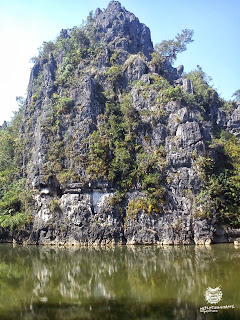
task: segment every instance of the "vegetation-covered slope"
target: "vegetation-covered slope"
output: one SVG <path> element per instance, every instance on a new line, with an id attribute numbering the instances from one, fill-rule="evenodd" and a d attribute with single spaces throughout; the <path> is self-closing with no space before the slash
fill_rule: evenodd
<path id="1" fill-rule="evenodd" d="M 0 221 L 4 238 L 35 243 L 200 243 L 215 241 L 231 241 L 239 234 L 230 230 L 226 226 L 239 227 L 239 159 L 240 108 L 238 102 L 228 102 L 221 99 L 210 84 L 210 80 L 200 67 L 188 74 L 183 74 L 183 67 L 173 68 L 170 63 L 176 59 L 176 55 L 186 49 L 186 45 L 192 41 L 193 31 L 184 29 L 174 40 L 160 42 L 153 50 L 149 29 L 116 1 L 112 1 L 106 10 L 97 9 L 94 16 L 91 12 L 84 25 L 68 30 L 63 30 L 55 41 L 45 42 L 40 50 L 31 73 L 26 102 L 9 125 L 1 128 L 0 133 L 1 144 L 0 149 Z"/>

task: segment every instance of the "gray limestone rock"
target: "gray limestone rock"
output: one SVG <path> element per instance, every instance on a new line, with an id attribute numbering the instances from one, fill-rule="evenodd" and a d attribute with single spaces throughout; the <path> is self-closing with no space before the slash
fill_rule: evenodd
<path id="1" fill-rule="evenodd" d="M 226 113 L 222 110 L 218 110 L 217 116 L 217 120 L 216 122 L 220 127 L 225 128 L 226 128 L 227 120 Z"/>
<path id="2" fill-rule="evenodd" d="M 96 10 L 94 18 L 95 20 L 95 25 L 100 32 L 104 34 L 102 38 L 98 40 L 106 43 L 110 43 L 112 48 L 116 49 L 120 48 L 132 54 L 136 54 L 141 50 L 149 60 L 150 59 L 150 55 L 153 51 L 153 47 L 150 35 L 150 31 L 148 27 L 141 23 L 139 21 L 132 13 L 128 12 L 125 8 L 121 6 L 120 2 L 116 1 L 111 1 L 106 9 L 107 10 L 102 11 L 99 9 Z"/>
<path id="3" fill-rule="evenodd" d="M 143 75 L 148 73 L 149 70 L 146 64 L 143 60 L 137 57 L 128 63 L 128 59 L 126 62 L 126 69 L 124 73 L 125 83 L 126 81 L 126 86 L 133 81 L 139 80 Z"/>
<path id="4" fill-rule="evenodd" d="M 238 104 L 237 107 L 230 116 L 229 120 L 227 122 L 227 130 L 231 133 L 238 137 L 240 136 L 240 104 Z"/>
<path id="5" fill-rule="evenodd" d="M 192 145 L 202 140 L 202 137 L 198 123 L 195 121 L 191 122 L 187 122 L 183 124 L 180 124 L 177 129 L 176 134 L 177 141 L 178 147 L 181 147 L 185 149 L 186 150 L 190 148 L 191 148 Z"/>
<path id="6" fill-rule="evenodd" d="M 32 68 L 21 130 L 25 150 L 22 161 L 22 168 L 34 195 L 36 207 L 33 211 L 33 220 L 29 228 L 16 235 L 7 230 L 0 232 L 0 242 L 3 238 L 31 244 L 83 245 L 142 244 L 209 244 L 213 242 L 228 242 L 240 237 L 239 230 L 225 229 L 216 225 L 216 221 L 196 216 L 196 209 L 201 210 L 193 199 L 200 193 L 203 182 L 195 160 L 206 154 L 206 143 L 212 139 L 212 128 L 216 121 L 219 126 L 238 136 L 240 135 L 240 105 L 228 116 L 220 110 L 217 101 L 209 112 L 209 119 L 205 120 L 195 105 L 187 106 L 179 99 L 173 99 L 166 103 L 159 103 L 159 93 L 162 89 L 163 77 L 175 86 L 181 86 L 185 93 L 193 95 L 193 87 L 190 79 L 182 79 L 183 67 L 173 68 L 169 61 L 165 60 L 159 69 L 149 63 L 153 48 L 149 29 L 116 1 L 111 1 L 105 10 L 96 9 L 93 24 L 94 36 L 99 46 L 95 58 L 86 62 L 86 59 L 68 61 L 63 50 L 49 54 L 48 59 L 39 59 Z M 117 202 L 118 195 L 116 183 L 105 178 L 91 180 L 86 165 L 90 135 L 101 121 L 106 121 L 105 107 L 111 108 L 114 103 L 119 107 L 120 102 L 125 93 L 129 94 L 137 123 L 133 133 L 135 140 L 134 148 L 140 148 L 142 154 L 154 155 L 156 162 L 155 167 L 162 179 L 163 199 L 159 200 L 159 212 L 140 207 L 137 213 L 131 216 L 127 211 L 128 204 L 137 200 L 145 195 L 141 183 L 137 182 L 125 195 L 124 200 Z M 65 69 L 71 70 L 72 81 L 60 81 L 56 83 L 57 76 L 64 75 Z M 61 41 L 68 41 L 71 32 L 63 29 L 60 34 Z M 115 74 L 109 75 L 107 70 L 115 70 Z M 108 156 L 113 156 L 109 147 Z M 129 142 L 124 140 L 125 146 Z"/>
<path id="7" fill-rule="evenodd" d="M 188 94 L 193 94 L 193 88 L 191 80 L 187 79 L 183 79 L 182 82 L 183 91 Z"/>

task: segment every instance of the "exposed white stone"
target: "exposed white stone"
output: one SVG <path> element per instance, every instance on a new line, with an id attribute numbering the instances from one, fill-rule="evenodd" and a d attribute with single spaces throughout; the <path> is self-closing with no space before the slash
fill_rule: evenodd
<path id="1" fill-rule="evenodd" d="M 107 205 L 107 203 L 112 196 L 114 194 L 110 193 L 104 192 L 96 190 L 92 192 L 92 202 L 94 210 L 97 210 Z"/>

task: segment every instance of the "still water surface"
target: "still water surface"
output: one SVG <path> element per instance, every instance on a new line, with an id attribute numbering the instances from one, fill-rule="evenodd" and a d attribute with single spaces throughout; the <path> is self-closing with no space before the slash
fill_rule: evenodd
<path id="1" fill-rule="evenodd" d="M 31 247 L 13 246 L 9 244 L 0 244 L 0 319 L 8 320 L 23 319 L 29 320 L 36 319 L 40 320 L 47 319 L 65 320 L 90 319 L 177 319 L 181 320 L 194 319 L 240 319 L 240 249 L 231 245 L 217 245 L 208 247 L 200 246 L 178 246 L 172 247 L 140 246 L 105 248 L 73 248 Z M 234 309 L 221 310 L 217 313 L 202 314 L 198 308 L 205 306 L 216 306 L 205 301 L 205 293 L 208 287 L 214 288 L 220 286 L 223 296 L 217 306 L 234 305 Z"/>

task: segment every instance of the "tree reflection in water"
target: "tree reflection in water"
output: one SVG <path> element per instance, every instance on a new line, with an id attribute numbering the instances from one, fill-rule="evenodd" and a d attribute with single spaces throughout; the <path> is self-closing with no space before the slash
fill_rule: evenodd
<path id="1" fill-rule="evenodd" d="M 198 246 L 179 246 L 169 247 L 147 246 L 72 248 L 42 247 L 26 247 L 1 244 L 0 249 L 1 260 L 0 265 L 0 319 L 144 319 L 240 319 L 240 296 L 238 271 L 240 267 L 239 250 L 232 245 Z M 224 297 L 219 305 L 235 305 L 235 309 L 222 311 L 217 314 L 203 314 L 199 312 L 199 307 L 208 305 L 204 298 L 204 294 L 208 286 L 214 288 L 220 285 Z"/>

